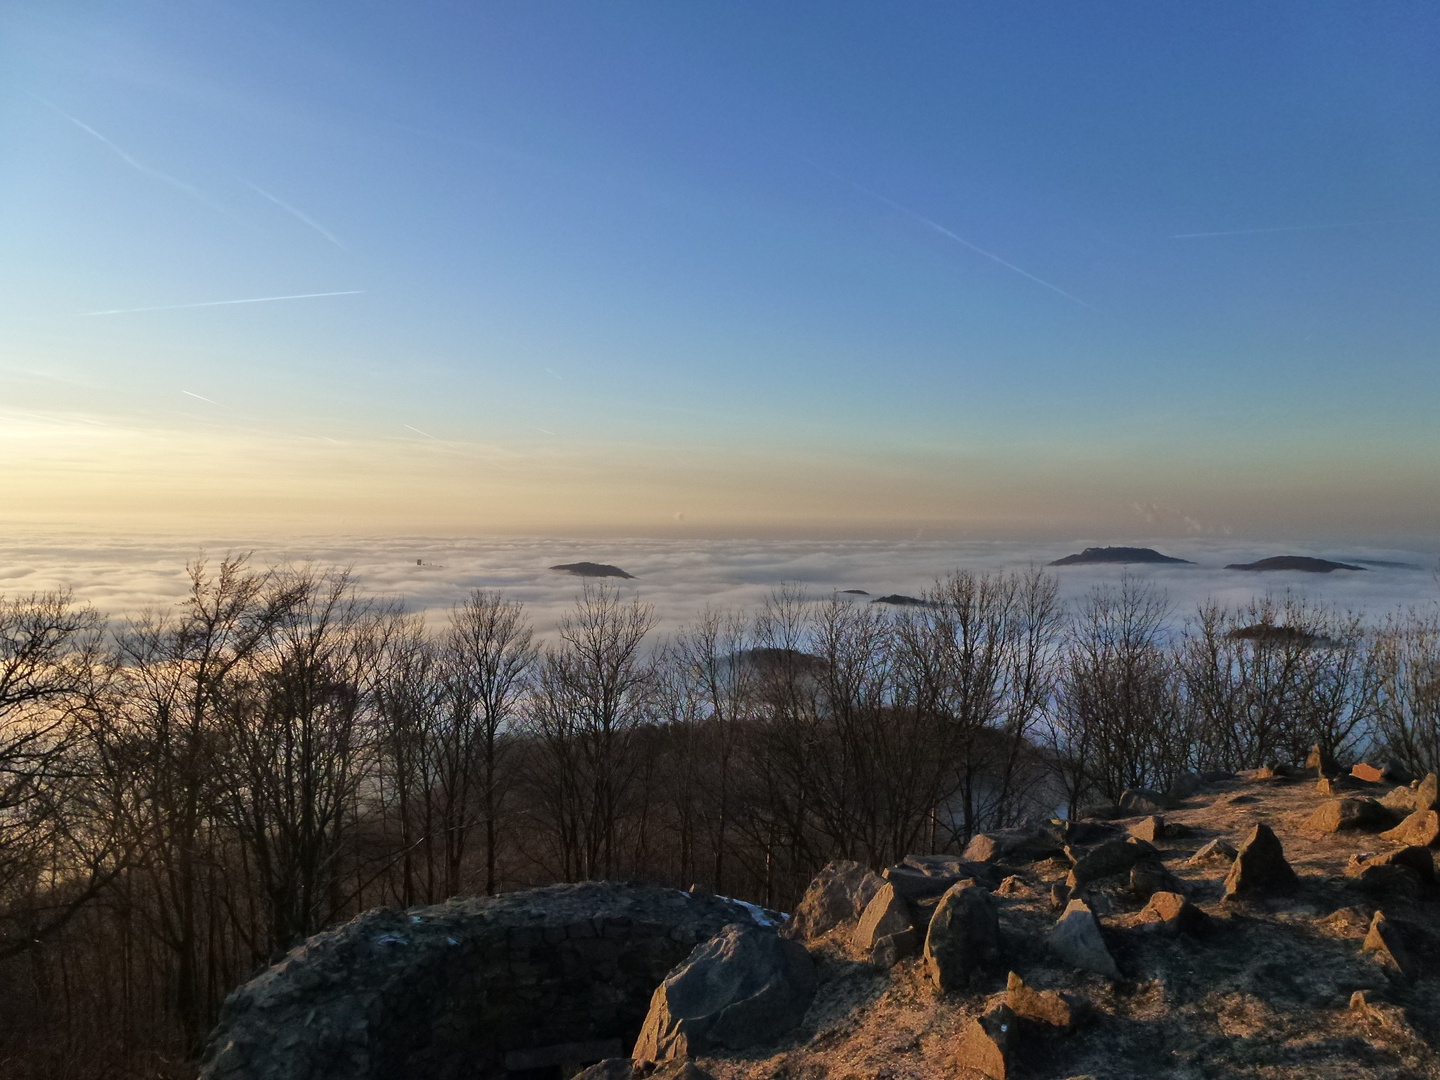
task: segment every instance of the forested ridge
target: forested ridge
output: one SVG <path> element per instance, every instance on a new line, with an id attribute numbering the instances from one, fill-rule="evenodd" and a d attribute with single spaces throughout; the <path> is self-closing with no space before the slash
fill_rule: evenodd
<path id="1" fill-rule="evenodd" d="M 561 881 L 624 877 L 709 890 L 787 910 L 826 860 L 849 857 L 877 868 L 914 851 L 957 851 L 975 832 L 1118 797 L 1128 787 L 1166 788 L 1181 774 L 1304 760 L 1312 745 L 1339 759 L 1374 750 L 1420 774 L 1440 768 L 1440 622 L 1433 605 L 1366 624 L 1358 615 L 1290 596 L 1176 615 L 1160 591 L 1128 577 L 1066 608 L 1046 572 L 957 573 L 937 581 L 921 605 L 875 605 L 781 586 L 757 612 L 708 612 L 662 641 L 648 605 L 628 591 L 588 581 L 553 635 L 537 639 L 521 603 L 477 590 L 433 627 L 393 602 L 363 595 L 343 571 L 306 567 L 256 568 L 235 558 L 191 565 L 189 598 L 175 610 L 117 623 L 62 594 L 0 600 L 0 1072 L 9 1077 L 185 1075 L 226 994 L 306 936 L 375 906 L 408 906 Z"/>

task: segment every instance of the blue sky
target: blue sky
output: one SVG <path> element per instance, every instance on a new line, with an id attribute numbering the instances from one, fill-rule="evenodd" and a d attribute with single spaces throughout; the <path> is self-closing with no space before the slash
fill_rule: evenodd
<path id="1" fill-rule="evenodd" d="M 1440 13 L 1432 4 L 672 4 L 70 3 L 9 3 L 0 14 L 0 487 L 9 517 L 261 523 L 493 531 L 1125 536 L 1140 531 L 1414 538 L 1440 529 L 1440 64 Z"/>

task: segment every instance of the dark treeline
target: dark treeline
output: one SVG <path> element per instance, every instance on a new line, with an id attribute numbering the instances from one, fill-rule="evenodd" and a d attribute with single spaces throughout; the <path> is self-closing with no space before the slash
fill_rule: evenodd
<path id="1" fill-rule="evenodd" d="M 564 880 L 642 878 L 788 908 L 824 861 L 843 856 L 879 867 L 913 851 L 956 851 L 976 832 L 1118 796 L 1127 787 L 1166 788 L 1180 773 L 1303 760 L 1313 743 L 1338 758 L 1379 751 L 1422 773 L 1440 767 L 1440 620 L 1411 611 L 1366 627 L 1357 616 L 1295 598 L 1257 600 L 1237 610 L 1208 605 L 1177 625 L 1162 594 L 1127 578 L 1066 610 L 1045 573 L 957 574 L 939 581 L 922 604 L 896 608 L 779 589 L 757 613 L 708 613 L 667 641 L 657 641 L 649 607 L 606 586 L 587 586 L 550 640 L 537 642 L 521 605 L 493 592 L 474 592 L 436 629 L 391 604 L 363 597 L 342 572 L 287 568 L 258 572 L 238 560 L 192 567 L 189 599 L 174 611 L 115 626 L 63 595 L 0 601 L 0 1073 L 10 1078 L 184 1074 L 227 992 L 310 934 L 376 905 L 407 906 Z"/>

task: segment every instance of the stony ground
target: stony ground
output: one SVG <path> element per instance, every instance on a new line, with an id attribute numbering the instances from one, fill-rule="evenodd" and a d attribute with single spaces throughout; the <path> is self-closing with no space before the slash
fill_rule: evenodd
<path id="1" fill-rule="evenodd" d="M 1067 967 L 1047 952 L 1043 937 L 1056 920 L 1049 891 L 1070 869 L 1063 858 L 1014 867 L 1010 895 L 997 894 L 1006 961 L 970 992 L 941 995 L 930 985 L 918 956 L 903 960 L 887 973 L 852 958 L 844 925 L 812 945 L 825 979 L 804 1023 L 773 1052 L 698 1060 L 718 1080 L 868 1080 L 964 1076 L 954 1052 L 963 1025 L 1003 998 L 1008 970 L 1036 988 L 1072 991 L 1090 1002 L 1090 1020 L 1069 1036 L 1026 1031 L 1010 1060 L 1010 1076 L 1023 1078 L 1240 1077 L 1274 1078 L 1440 1077 L 1440 941 L 1440 902 L 1432 898 L 1362 892 L 1343 872 L 1352 855 L 1395 847 L 1376 835 L 1356 831 L 1314 836 L 1301 825 L 1324 800 L 1313 779 L 1275 778 L 1214 782 L 1163 815 L 1185 835 L 1158 840 L 1165 864 L 1182 880 L 1190 899 L 1215 918 L 1213 932 L 1204 937 L 1168 936 L 1127 924 L 1143 905 L 1120 876 L 1086 890 L 1123 977 L 1118 983 Z M 1208 841 L 1219 837 L 1238 847 L 1253 825 L 1264 822 L 1274 830 L 1302 883 L 1298 894 L 1240 905 L 1220 902 L 1227 858 L 1195 866 L 1187 860 Z M 1389 972 L 1361 943 L 1376 907 L 1405 934 L 1420 973 L 1408 981 Z M 1139 817 L 1114 821 L 1121 836 Z M 1353 793 L 1381 797 L 1389 784 Z"/>

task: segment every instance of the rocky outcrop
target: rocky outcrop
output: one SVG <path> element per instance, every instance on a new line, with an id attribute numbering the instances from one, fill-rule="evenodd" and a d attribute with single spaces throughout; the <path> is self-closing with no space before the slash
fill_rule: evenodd
<path id="1" fill-rule="evenodd" d="M 1098 922 L 1090 908 L 1082 899 L 1071 899 L 1063 914 L 1047 937 L 1046 943 L 1051 952 L 1071 966 L 1116 979 L 1121 976 L 1102 935 Z"/>
<path id="2" fill-rule="evenodd" d="M 828 863 L 811 882 L 784 931 L 785 935 L 803 941 L 816 939 L 843 923 L 858 920 L 870 901 L 885 884 L 881 878 L 859 863 L 841 860 Z"/>
<path id="3" fill-rule="evenodd" d="M 977 1075 L 994 1080 L 1005 1080 L 1009 1075 L 1009 1059 L 1016 1032 L 1017 1018 L 1008 1005 L 998 1003 L 977 1018 L 969 1020 L 963 1027 L 955 1051 L 955 1063 L 964 1077 Z"/>
<path id="4" fill-rule="evenodd" d="M 1027 986 L 1018 974 L 1012 971 L 1007 975 L 1006 1003 L 1018 1019 L 1067 1033 L 1077 1027 L 1084 1015 L 1085 1005 L 1084 1000 L 1070 993 L 1053 991 L 1040 991 Z"/>
<path id="5" fill-rule="evenodd" d="M 916 927 L 909 903 L 900 894 L 892 883 L 887 882 L 868 904 L 852 937 L 852 948 L 878 966 L 888 968 L 901 958 L 914 952 L 920 944 L 921 936 Z"/>
<path id="6" fill-rule="evenodd" d="M 1394 843 L 1424 847 L 1433 846 L 1440 838 L 1440 814 L 1431 809 L 1417 810 L 1410 814 L 1397 826 L 1381 833 L 1380 838 Z"/>
<path id="7" fill-rule="evenodd" d="M 733 924 L 697 948 L 685 962 L 668 975 L 654 993 L 632 1058 L 662 1061 L 727 1050 L 745 1050 L 772 1042 L 800 1023 L 816 991 L 817 977 L 813 961 L 803 945 L 753 925 Z"/>
<path id="8" fill-rule="evenodd" d="M 716 898 L 693 897 L 671 889 L 606 883 L 562 885 L 403 911 L 376 910 L 311 939 L 230 996 L 204 1053 L 201 1080 L 395 1080 L 408 1077 L 498 1077 L 515 1070 L 570 1068 L 619 1054 L 640 1029 L 652 992 L 671 969 L 728 923 L 752 921 L 744 906 Z"/>
<path id="9" fill-rule="evenodd" d="M 1372 798 L 1341 798 L 1327 801 L 1315 810 L 1303 824 L 1306 831 L 1322 834 L 1353 830 L 1375 832 L 1392 827 L 1395 823 L 1395 814 Z"/>
<path id="10" fill-rule="evenodd" d="M 1274 894 L 1287 894 L 1298 890 L 1300 880 L 1284 856 L 1282 845 L 1268 825 L 1262 823 L 1255 825 L 1239 849 L 1224 884 L 1224 900 L 1252 899 Z"/>
<path id="11" fill-rule="evenodd" d="M 975 883 L 966 881 L 952 886 L 942 897 L 930 922 L 924 944 L 924 957 L 928 975 L 937 989 L 944 992 L 967 987 L 976 976 L 995 964 L 1000 954 L 1000 936 L 997 908 L 989 893 Z"/>

